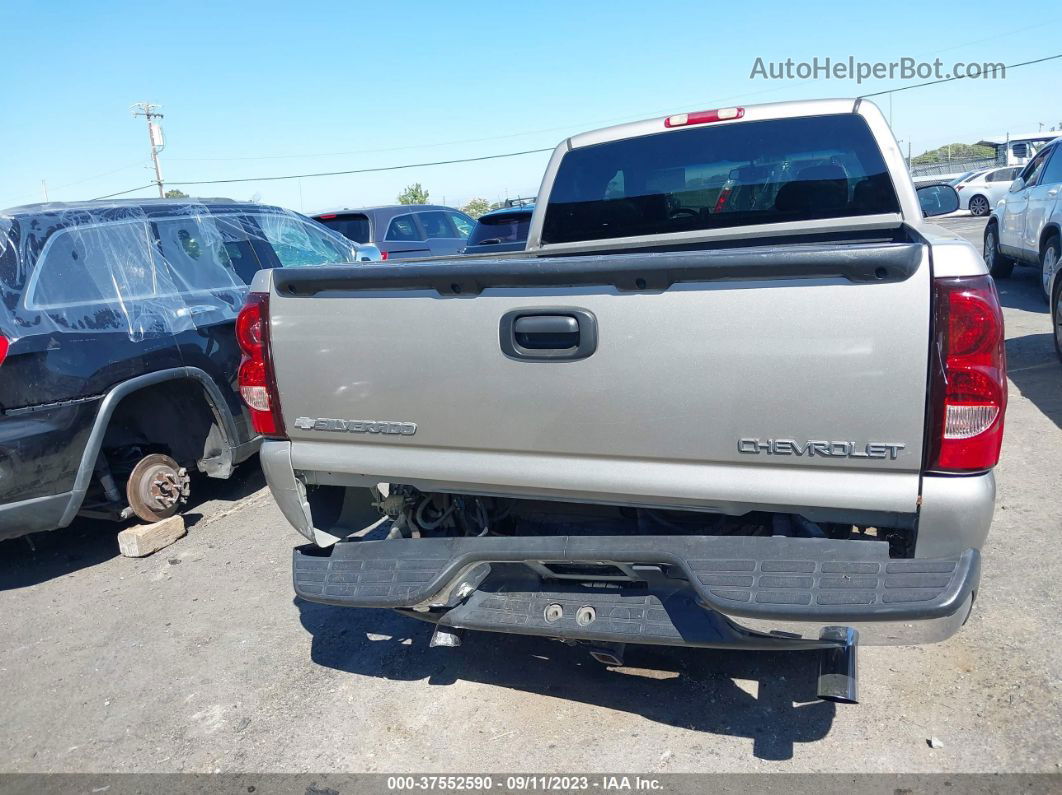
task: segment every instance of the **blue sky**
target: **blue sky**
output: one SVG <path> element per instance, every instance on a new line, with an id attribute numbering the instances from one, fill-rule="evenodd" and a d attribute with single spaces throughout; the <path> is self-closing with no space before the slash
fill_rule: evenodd
<path id="1" fill-rule="evenodd" d="M 5 86 L 0 125 L 0 207 L 41 200 L 44 179 L 52 201 L 92 198 L 150 182 L 145 122 L 130 116 L 129 105 L 143 99 L 162 104 L 167 145 L 161 156 L 166 182 L 251 177 L 386 166 L 550 147 L 569 134 L 627 120 L 719 106 L 868 93 L 920 81 L 750 80 L 756 56 L 771 61 L 822 58 L 892 61 L 907 56 L 921 60 L 1018 62 L 1062 52 L 1062 5 L 1047 0 L 1008 6 L 997 2 L 856 4 L 846 3 L 574 2 L 473 3 L 416 2 L 391 3 L 75 2 L 26 3 L 1 0 L 5 21 L 0 39 Z M 893 95 L 891 113 L 895 134 L 916 153 L 944 144 L 1062 124 L 1061 60 L 1010 71 L 1005 81 L 956 81 Z M 405 185 L 419 180 L 436 200 L 458 205 L 475 196 L 524 195 L 537 189 L 547 154 L 362 175 L 182 188 L 193 195 L 255 198 L 301 210 L 390 202 Z M 890 114 L 889 97 L 875 99 Z M 154 196 L 150 188 L 131 196 Z"/>

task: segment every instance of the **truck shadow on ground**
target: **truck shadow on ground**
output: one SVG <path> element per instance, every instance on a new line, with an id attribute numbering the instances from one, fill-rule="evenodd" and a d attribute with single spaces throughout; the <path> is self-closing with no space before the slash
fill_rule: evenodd
<path id="1" fill-rule="evenodd" d="M 752 739 L 755 758 L 784 761 L 793 757 L 794 744 L 818 741 L 828 734 L 835 715 L 835 705 L 815 699 L 818 657 L 814 652 L 745 652 L 651 646 L 628 646 L 624 668 L 607 668 L 591 658 L 586 650 L 544 638 L 494 633 L 468 633 L 460 649 L 429 648 L 433 625 L 386 610 L 354 610 L 311 603 L 295 598 L 302 624 L 312 636 L 311 657 L 316 664 L 351 673 L 398 681 L 426 680 L 432 685 L 449 685 L 461 680 L 498 686 L 635 714 L 660 723 L 693 731 Z"/>
<path id="2" fill-rule="evenodd" d="M 1031 402 L 1058 427 L 1062 429 L 1062 366 L 1056 356 L 1048 307 L 1042 296 L 1039 273 L 1036 269 L 1017 267 L 1010 278 L 996 282 L 1001 304 L 1006 307 L 1032 313 L 1043 317 L 1042 332 L 1009 337 L 1006 341 L 1008 377 L 1024 398 Z"/>
<path id="3" fill-rule="evenodd" d="M 137 520 L 115 522 L 87 519 L 78 517 L 66 528 L 0 541 L 0 591 L 30 586 L 105 562 L 119 555 L 117 535 L 123 528 L 134 525 Z M 190 533 L 204 517 L 198 508 L 205 503 L 213 501 L 236 503 L 264 486 L 264 475 L 254 459 L 239 467 L 229 480 L 217 480 L 201 476 L 195 479 L 188 509 L 184 514 L 186 525 Z"/>
<path id="4" fill-rule="evenodd" d="M 1031 402 L 1058 427 L 1062 430 L 1062 365 L 1056 357 L 1052 333 L 1028 335 L 1007 340 L 1008 378 L 1018 389 L 1023 397 Z"/>
<path id="5" fill-rule="evenodd" d="M 1048 311 L 1048 306 L 1042 295 L 1040 283 L 1040 271 L 1036 268 L 1017 266 L 1011 276 L 1004 279 L 997 279 L 995 282 L 1002 306 L 1029 312 L 1047 315 Z"/>

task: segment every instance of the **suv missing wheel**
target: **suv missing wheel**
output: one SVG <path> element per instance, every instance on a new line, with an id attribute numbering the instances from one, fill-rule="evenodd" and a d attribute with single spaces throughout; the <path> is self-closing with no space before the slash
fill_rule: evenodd
<path id="1" fill-rule="evenodd" d="M 190 470 L 225 479 L 260 443 L 235 390 L 241 357 L 234 333 L 235 319 L 253 275 L 260 269 L 346 263 L 381 258 L 375 247 L 359 247 L 316 222 L 283 209 L 222 199 L 196 200 L 181 199 L 38 204 L 0 211 L 0 539 L 67 526 L 78 514 L 110 519 L 137 515 L 150 522 L 175 513 L 188 496 Z"/>

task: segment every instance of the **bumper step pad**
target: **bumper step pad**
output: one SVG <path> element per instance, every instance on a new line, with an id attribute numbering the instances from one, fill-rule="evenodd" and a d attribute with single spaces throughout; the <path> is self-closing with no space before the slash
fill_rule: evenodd
<path id="1" fill-rule="evenodd" d="M 353 607 L 395 608 L 442 604 L 449 586 L 480 563 L 577 563 L 661 566 L 671 579 L 692 592 L 701 605 L 729 616 L 834 622 L 920 620 L 953 615 L 965 602 L 979 578 L 979 553 L 971 548 L 952 560 L 890 559 L 886 542 L 776 537 L 693 536 L 548 536 L 544 537 L 411 539 L 341 542 L 326 550 L 307 545 L 293 550 L 293 572 L 296 594 L 310 601 Z M 529 590 L 552 590 L 552 584 L 543 583 Z"/>

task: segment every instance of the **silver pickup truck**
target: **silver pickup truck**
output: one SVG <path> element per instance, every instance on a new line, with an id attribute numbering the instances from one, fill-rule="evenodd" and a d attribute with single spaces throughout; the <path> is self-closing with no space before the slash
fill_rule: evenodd
<path id="1" fill-rule="evenodd" d="M 917 195 L 883 115 L 867 100 L 829 100 L 731 108 L 670 116 L 577 135 L 558 145 L 544 176 L 526 250 L 515 255 L 259 272 L 237 328 L 245 354 L 240 388 L 264 441 L 260 460 L 282 513 L 310 543 L 294 548 L 294 587 L 301 599 L 341 606 L 393 608 L 436 625 L 433 645 L 458 645 L 463 630 L 521 633 L 583 643 L 606 664 L 621 662 L 624 643 L 820 651 L 820 697 L 854 702 L 856 644 L 906 644 L 942 640 L 955 632 L 970 614 L 991 517 L 1007 395 L 1001 311 L 980 252 L 923 217 L 956 209 L 954 190 L 939 185 Z"/>

